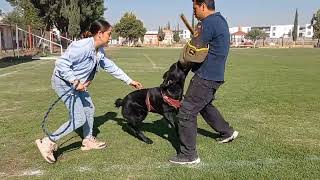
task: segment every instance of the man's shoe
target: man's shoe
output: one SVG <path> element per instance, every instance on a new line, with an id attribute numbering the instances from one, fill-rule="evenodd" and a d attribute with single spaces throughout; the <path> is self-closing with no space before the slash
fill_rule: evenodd
<path id="1" fill-rule="evenodd" d="M 238 138 L 236 137 L 240 134 L 239 133 L 238 131 L 234 131 L 232 135 L 231 136 L 226 138 L 222 138 L 218 140 L 218 143 L 227 143 L 232 141 L 236 138 Z"/>
<path id="2" fill-rule="evenodd" d="M 94 137 L 89 137 L 91 138 L 87 138 L 83 139 L 82 144 L 81 150 L 84 151 L 95 149 L 102 149 L 107 147 L 107 144 L 104 142 L 99 141 Z"/>
<path id="3" fill-rule="evenodd" d="M 55 162 L 56 160 L 52 152 L 57 150 L 57 146 L 56 143 L 52 142 L 48 137 L 46 137 L 42 139 L 37 139 L 35 142 L 41 154 L 46 161 L 51 164 Z"/>
<path id="4" fill-rule="evenodd" d="M 197 155 L 195 158 L 188 158 L 181 155 L 177 155 L 169 159 L 169 162 L 176 164 L 184 165 L 191 164 L 196 164 L 200 163 L 200 159 Z"/>

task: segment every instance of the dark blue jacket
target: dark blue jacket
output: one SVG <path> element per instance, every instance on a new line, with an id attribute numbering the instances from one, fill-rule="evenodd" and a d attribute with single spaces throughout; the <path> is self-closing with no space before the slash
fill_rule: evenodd
<path id="1" fill-rule="evenodd" d="M 201 32 L 203 42 L 208 43 L 209 45 L 209 52 L 204 62 L 195 67 L 193 70 L 197 75 L 204 79 L 209 80 L 220 81 L 224 81 L 225 66 L 229 50 L 230 44 L 230 35 L 228 26 L 227 22 L 223 16 L 218 12 L 217 12 L 207 17 L 201 21 L 202 29 L 202 34 Z"/>

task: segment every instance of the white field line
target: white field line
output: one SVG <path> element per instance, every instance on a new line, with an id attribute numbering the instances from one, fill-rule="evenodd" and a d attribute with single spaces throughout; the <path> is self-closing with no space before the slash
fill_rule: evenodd
<path id="1" fill-rule="evenodd" d="M 233 54 L 235 54 L 247 56 L 258 56 L 271 57 L 272 59 L 279 58 L 279 56 L 269 55 L 265 54 L 253 53 L 240 53 L 236 51 L 232 51 Z"/>
<path id="2" fill-rule="evenodd" d="M 4 77 L 15 73 L 20 71 L 14 71 L 9 73 L 0 74 L 0 77 Z"/>
<path id="3" fill-rule="evenodd" d="M 45 173 L 41 170 L 25 170 L 25 171 L 13 174 L 8 174 L 0 172 L 0 177 L 16 177 L 31 176 L 41 176 Z"/>
<path id="4" fill-rule="evenodd" d="M 149 56 L 145 54 L 143 54 L 143 55 L 152 65 L 154 69 L 158 67 L 156 65 Z"/>
<path id="5" fill-rule="evenodd" d="M 32 65 L 28 68 L 14 71 L 8 73 L 0 74 L 0 78 L 3 77 L 14 74 L 19 72 L 28 70 L 33 69 L 39 66 L 40 65 L 50 62 L 52 60 L 45 60 L 40 62 L 39 62 L 36 64 L 31 64 Z M 22 63 L 24 64 L 20 64 L 17 66 L 21 66 L 23 67 L 27 65 L 31 65 L 29 64 L 31 63 Z"/>

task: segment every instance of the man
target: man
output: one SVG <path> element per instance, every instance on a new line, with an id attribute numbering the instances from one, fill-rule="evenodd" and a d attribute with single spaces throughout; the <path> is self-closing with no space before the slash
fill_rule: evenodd
<path id="1" fill-rule="evenodd" d="M 194 75 L 191 81 L 181 107 L 177 116 L 178 118 L 178 122 L 180 146 L 180 152 L 175 156 L 169 159 L 170 163 L 183 164 L 192 164 L 199 163 L 200 159 L 197 153 L 196 148 L 197 122 L 197 115 L 199 112 L 208 124 L 216 131 L 220 133 L 221 139 L 217 142 L 222 143 L 226 143 L 231 141 L 238 136 L 238 132 L 233 130 L 225 120 L 217 109 L 211 104 L 214 99 L 214 95 L 217 90 L 224 82 L 225 65 L 229 50 L 230 35 L 229 32 L 228 25 L 225 19 L 219 12 L 215 12 L 215 4 L 214 0 L 193 0 L 193 6 L 195 17 L 201 22 L 200 25 L 201 35 L 202 41 L 209 45 L 209 51 L 207 56 L 203 63 L 199 64 L 193 68 Z"/>

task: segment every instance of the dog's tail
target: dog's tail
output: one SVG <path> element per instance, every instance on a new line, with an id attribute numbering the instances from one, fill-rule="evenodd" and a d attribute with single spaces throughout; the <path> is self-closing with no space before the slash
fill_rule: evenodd
<path id="1" fill-rule="evenodd" d="M 115 103 L 115 107 L 119 108 L 120 107 L 123 105 L 123 99 L 118 98 L 115 102 L 114 105 Z"/>

